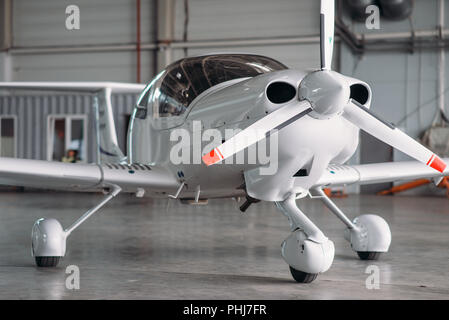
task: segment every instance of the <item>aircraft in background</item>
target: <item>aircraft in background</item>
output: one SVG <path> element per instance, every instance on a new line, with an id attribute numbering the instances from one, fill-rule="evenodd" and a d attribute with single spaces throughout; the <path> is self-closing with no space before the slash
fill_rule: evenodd
<path id="1" fill-rule="evenodd" d="M 284 64 L 267 57 L 248 54 L 216 54 L 184 58 L 170 65 L 145 87 L 135 84 L 77 82 L 73 83 L 25 82 L 0 82 L 0 89 L 17 90 L 42 90 L 90 93 L 96 97 L 94 105 L 98 119 L 97 134 L 101 162 L 94 164 L 64 163 L 35 160 L 0 158 L 0 184 L 62 190 L 105 191 L 105 198 L 66 229 L 55 219 L 38 219 L 32 229 L 32 253 L 39 267 L 54 267 L 65 254 L 67 237 L 83 222 L 121 192 L 134 194 L 138 197 L 172 198 L 197 202 L 204 199 L 246 197 L 242 210 L 260 200 L 273 202 L 289 218 L 291 233 L 282 244 L 282 255 L 296 281 L 304 283 L 310 282 L 330 268 L 334 257 L 334 243 L 296 206 L 296 199 L 315 195 L 347 226 L 345 237 L 361 259 L 377 259 L 380 253 L 388 251 L 391 240 L 389 225 L 380 216 L 363 214 L 351 221 L 323 192 L 323 187 L 353 184 L 364 184 L 429 177 L 437 180 L 448 174 L 446 167 L 449 159 L 442 159 L 389 123 L 370 112 L 371 90 L 367 83 L 332 71 L 331 65 L 334 37 L 334 0 L 321 0 L 321 68 L 312 72 L 288 69 Z M 356 151 L 361 129 L 419 161 L 357 165 L 343 165 Z M 118 146 L 111 106 L 112 92 L 141 92 L 130 121 L 126 157 Z M 182 131 L 194 135 L 212 129 L 226 137 L 225 130 L 241 130 L 232 136 L 218 141 L 201 141 L 199 148 L 193 143 L 187 145 L 187 151 L 203 161 L 175 163 L 171 160 L 171 154 L 178 141 L 172 141 L 172 133 Z M 273 138 L 277 141 L 276 173 L 263 174 L 269 164 L 257 160 L 238 162 L 228 161 Z"/>

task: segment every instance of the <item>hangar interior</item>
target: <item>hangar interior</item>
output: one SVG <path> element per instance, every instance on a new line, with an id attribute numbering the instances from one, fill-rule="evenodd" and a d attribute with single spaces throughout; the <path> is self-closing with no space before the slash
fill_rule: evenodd
<path id="1" fill-rule="evenodd" d="M 141 1 L 137 10 L 137 1 L 80 1 L 78 6 L 83 8 L 80 30 L 67 30 L 64 25 L 65 9 L 71 1 L 61 2 L 56 5 L 51 1 L 19 1 L 2 1 L 2 51 L 0 55 L 0 81 L 110 81 L 147 83 L 167 65 L 187 55 L 221 52 L 248 52 L 269 56 L 295 69 L 315 69 L 320 64 L 316 56 L 319 45 L 319 21 L 309 13 L 319 10 L 319 1 L 283 1 L 278 4 L 270 0 L 229 1 L 225 3 L 195 0 L 191 1 Z M 381 17 L 380 29 L 367 29 L 364 23 L 351 18 L 351 11 L 344 1 L 337 1 L 345 28 L 339 28 L 344 37 L 337 35 L 333 66 L 341 73 L 362 79 L 371 85 L 373 93 L 373 109 L 415 138 L 421 139 L 438 118 L 438 113 L 445 101 L 447 71 L 445 50 L 441 50 L 440 30 L 445 35 L 445 18 L 449 9 L 438 0 L 415 1 L 411 16 L 397 20 Z M 71 97 L 45 96 L 41 93 L 38 99 L 31 94 L 24 96 L 17 94 L 0 103 L 2 117 L 8 116 L 18 128 L 14 154 L 23 158 L 47 159 L 48 132 L 42 133 L 41 126 L 49 127 L 49 116 L 57 114 L 88 114 L 92 104 L 86 97 Z M 351 163 L 366 163 L 408 159 L 403 154 L 362 132 L 361 148 Z M 114 109 L 120 146 L 125 145 L 127 124 L 134 103 L 133 96 L 115 96 Z M 29 130 L 30 124 L 21 123 L 31 118 L 24 115 L 17 118 L 18 112 L 25 113 L 27 108 L 38 109 L 46 105 L 48 110 L 36 111 L 41 117 L 33 133 Z M 388 188 L 388 184 L 361 187 L 367 194 Z M 86 143 L 89 149 L 87 161 L 96 161 L 93 141 Z M 85 120 L 88 137 L 94 128 L 89 115 Z M 433 193 L 438 191 L 421 188 L 420 193 Z M 347 192 L 358 192 L 359 188 L 349 188 Z M 449 134 L 443 128 L 438 134 Z"/>
<path id="2" fill-rule="evenodd" d="M 270 298 L 307 299 L 360 298 L 376 299 L 401 298 L 448 298 L 446 228 L 449 210 L 445 188 L 438 188 L 432 183 L 389 197 L 374 196 L 377 192 L 391 188 L 393 182 L 363 186 L 346 186 L 343 191 L 345 198 L 335 200 L 352 216 L 367 211 L 379 214 L 389 221 L 393 234 L 392 251 L 376 262 L 385 276 L 381 280 L 381 290 L 368 290 L 364 287 L 366 262 L 355 260 L 343 239 L 343 226 L 325 212 L 326 208 L 310 199 L 305 201 L 306 213 L 338 243 L 333 269 L 310 287 L 292 286 L 281 260 L 278 246 L 287 230 L 287 223 L 270 203 L 254 204 L 243 217 L 231 200 L 211 200 L 208 206 L 187 206 L 172 201 L 139 199 L 123 196 L 75 233 L 64 265 L 77 264 L 86 269 L 85 290 L 67 291 L 64 287 L 64 269 L 38 270 L 34 268 L 27 252 L 29 229 L 36 217 L 56 215 L 63 221 L 71 221 L 97 200 L 97 195 L 57 193 L 58 201 L 54 203 L 55 194 L 29 191 L 24 194 L 6 190 L 0 195 L 3 217 L 0 253 L 2 260 L 0 282 L 17 293 L 0 293 L 0 297 L 57 299 L 62 298 Z M 102 81 L 136 83 L 148 83 L 167 65 L 186 56 L 223 52 L 254 53 L 274 58 L 292 69 L 319 69 L 320 31 L 320 0 L 229 0 L 225 1 L 191 0 L 77 0 L 80 11 L 80 29 L 68 30 L 66 9 L 73 1 L 0 0 L 0 81 Z M 442 156 L 449 157 L 446 95 L 449 86 L 447 52 L 449 2 L 444 0 L 400 1 L 398 12 L 382 9 L 378 29 L 369 29 L 365 7 L 380 1 L 339 1 L 337 5 L 337 18 L 333 69 L 369 83 L 373 92 L 371 108 L 415 139 L 428 142 Z M 10 91 L 0 96 L 1 157 L 60 161 L 68 149 L 77 149 L 80 162 L 97 162 L 94 118 L 91 95 Z M 349 164 L 410 160 L 407 156 L 365 133 L 361 133 L 361 144 Z M 112 105 L 119 146 L 125 150 L 129 119 L 138 97 L 132 94 L 113 94 Z"/>

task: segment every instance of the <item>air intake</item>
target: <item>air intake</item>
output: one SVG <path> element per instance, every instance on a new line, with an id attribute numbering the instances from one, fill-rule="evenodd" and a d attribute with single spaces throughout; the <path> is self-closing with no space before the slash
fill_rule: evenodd
<path id="1" fill-rule="evenodd" d="M 276 104 L 280 104 L 285 103 L 293 99 L 296 95 L 296 91 L 295 87 L 288 83 L 284 82 L 273 82 L 267 87 L 266 94 L 269 101 Z"/>

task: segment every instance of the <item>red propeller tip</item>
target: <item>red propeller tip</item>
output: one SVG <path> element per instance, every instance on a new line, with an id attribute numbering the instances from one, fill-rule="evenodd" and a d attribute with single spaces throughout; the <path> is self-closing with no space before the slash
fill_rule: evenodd
<path id="1" fill-rule="evenodd" d="M 217 149 L 214 149 L 202 157 L 203 162 L 208 166 L 212 165 L 218 162 L 222 159 L 219 155 L 219 151 L 217 150 L 218 152 L 214 151 Z"/>
<path id="2" fill-rule="evenodd" d="M 432 168 L 442 173 L 445 170 L 446 166 L 445 162 L 438 157 L 439 156 L 434 155 L 433 160 L 431 159 L 432 160 L 429 165 Z"/>

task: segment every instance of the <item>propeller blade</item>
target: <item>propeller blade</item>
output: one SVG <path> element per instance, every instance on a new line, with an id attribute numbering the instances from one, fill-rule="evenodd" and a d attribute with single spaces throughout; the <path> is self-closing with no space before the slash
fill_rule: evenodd
<path id="1" fill-rule="evenodd" d="M 368 108 L 351 99 L 349 104 L 344 108 L 343 117 L 345 118 L 356 126 L 382 141 L 410 156 L 432 168 L 440 172 L 443 172 L 447 165 L 434 153 L 400 130 L 396 128 L 391 124 L 381 119 L 377 116 L 370 112 Z"/>
<path id="2" fill-rule="evenodd" d="M 212 165 L 234 155 L 240 151 L 265 138 L 275 131 L 279 130 L 299 119 L 312 111 L 310 103 L 306 101 L 297 102 L 288 104 L 269 114 L 254 123 L 238 133 L 231 138 L 202 157 L 203 162 L 208 166 Z"/>
<path id="3" fill-rule="evenodd" d="M 321 66 L 321 70 L 331 70 L 331 65 L 333 53 L 334 35 L 335 6 L 335 0 L 321 0 L 320 21 L 320 44 Z"/>

